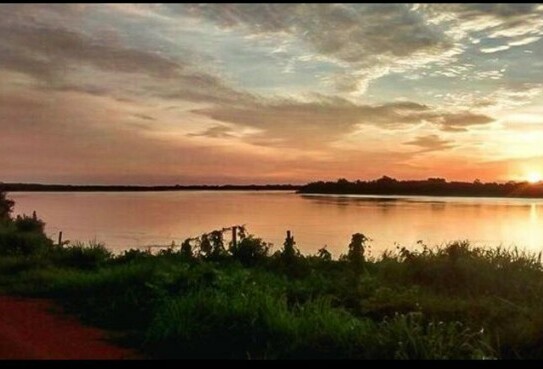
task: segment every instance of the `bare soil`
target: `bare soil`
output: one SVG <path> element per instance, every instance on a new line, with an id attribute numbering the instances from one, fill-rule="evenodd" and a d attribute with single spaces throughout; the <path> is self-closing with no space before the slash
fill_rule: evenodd
<path id="1" fill-rule="evenodd" d="M 42 299 L 19 298 L 6 296 L 0 296 L 0 359 L 124 359 L 138 359 L 138 354 L 134 351 L 116 346 L 107 340 L 107 332 L 96 328 L 85 326 L 74 317 L 69 315 L 63 314 L 61 309 L 51 301 Z"/>

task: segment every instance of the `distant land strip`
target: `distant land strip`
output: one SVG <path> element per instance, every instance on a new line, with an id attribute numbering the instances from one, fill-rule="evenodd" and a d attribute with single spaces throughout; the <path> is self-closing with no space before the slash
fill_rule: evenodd
<path id="1" fill-rule="evenodd" d="M 543 198 L 543 182 L 535 183 L 510 181 L 505 183 L 484 183 L 477 180 L 473 182 L 446 181 L 442 178 L 430 178 L 426 180 L 398 180 L 384 175 L 381 179 L 366 181 L 349 181 L 345 179 L 340 179 L 335 182 L 312 182 L 305 185 L 279 184 L 255 185 L 168 185 L 152 186 L 130 185 L 75 185 L 53 184 L 19 183 L 0 183 L 0 191 L 11 192 L 135 192 L 168 191 L 234 191 L 238 190 L 259 191 L 295 191 L 301 194 L 340 194 L 377 195 L 397 195 L 471 197 L 492 197 Z"/>
<path id="2" fill-rule="evenodd" d="M 296 191 L 301 187 L 300 185 L 282 184 L 256 185 L 175 185 L 150 186 L 128 185 L 74 185 L 52 184 L 16 183 L 0 183 L 0 191 L 11 192 L 140 192 L 163 191 L 195 191 L 200 190 L 221 191 L 238 190 L 269 191 L 275 190 L 284 191 Z"/>
<path id="3" fill-rule="evenodd" d="M 377 180 L 369 181 L 355 181 L 351 182 L 345 179 L 341 179 L 335 182 L 313 182 L 300 187 L 297 193 L 308 194 L 349 194 L 372 195 L 401 195 L 472 197 L 504 197 L 527 198 L 543 198 L 543 182 L 535 183 L 510 181 L 505 183 L 484 183 L 478 180 L 471 182 L 460 182 L 454 181 L 448 182 L 442 178 L 430 178 L 426 180 L 398 180 L 385 176 Z"/>

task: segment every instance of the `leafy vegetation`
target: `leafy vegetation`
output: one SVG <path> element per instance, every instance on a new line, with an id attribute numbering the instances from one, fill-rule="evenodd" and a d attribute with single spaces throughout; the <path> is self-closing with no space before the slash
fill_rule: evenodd
<path id="1" fill-rule="evenodd" d="M 455 242 L 442 247 L 430 248 L 422 244 L 413 251 L 400 247 L 373 258 L 366 252 L 370 240 L 362 233 L 354 234 L 343 255 L 332 256 L 324 247 L 314 255 L 303 255 L 298 252 L 293 236 L 289 235 L 280 249 L 272 253 L 272 246 L 246 232 L 244 227 L 228 228 L 183 241 L 182 248 L 167 248 L 155 254 L 131 249 L 115 256 L 102 245 L 96 243 L 56 245 L 43 234 L 43 223 L 34 215 L 19 223 L 9 215 L 0 227 L 0 288 L 5 293 L 52 298 L 90 324 L 121 332 L 125 340 L 151 358 L 227 358 L 268 359 L 285 358 L 492 359 L 543 358 L 543 269 L 540 255 L 531 255 L 515 249 L 488 249 L 473 247 L 467 242 Z M 237 242 L 225 242 L 224 233 L 233 231 Z"/>
<path id="2" fill-rule="evenodd" d="M 459 182 L 455 181 L 449 182 L 442 178 L 430 178 L 426 180 L 406 180 L 400 181 L 384 175 L 382 178 L 371 181 L 361 181 L 359 180 L 351 182 L 345 179 L 340 179 L 335 182 L 326 182 L 320 181 L 307 184 L 301 187 L 297 192 L 304 193 L 331 194 L 362 194 L 385 195 L 416 195 L 486 197 L 531 197 L 538 198 L 543 197 L 543 182 L 535 183 L 510 181 L 506 183 L 484 183 L 479 180 L 472 182 Z"/>

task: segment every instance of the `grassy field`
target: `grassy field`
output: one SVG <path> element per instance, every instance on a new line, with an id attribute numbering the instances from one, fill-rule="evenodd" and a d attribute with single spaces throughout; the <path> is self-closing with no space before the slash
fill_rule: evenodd
<path id="1" fill-rule="evenodd" d="M 354 234 L 350 243 L 346 239 L 345 254 L 334 260 L 324 248 L 313 255 L 300 255 L 292 238 L 287 238 L 284 245 L 274 248 L 240 229 L 237 245 L 225 243 L 219 230 L 185 242 L 180 249 L 166 249 L 155 255 L 135 250 L 113 256 L 102 244 L 55 245 L 43 235 L 43 223 L 36 216 L 12 219 L 6 215 L 0 222 L 0 290 L 4 293 L 52 298 L 90 324 L 110 330 L 123 342 L 138 349 L 150 358 L 233 358 L 256 359 L 297 358 L 484 359 L 543 359 L 543 270 L 540 257 L 515 250 L 475 248 L 464 242 L 455 242 L 443 247 L 429 248 L 420 244 L 415 252 L 400 248 L 376 257 L 366 256 L 368 240 L 361 234 Z"/>

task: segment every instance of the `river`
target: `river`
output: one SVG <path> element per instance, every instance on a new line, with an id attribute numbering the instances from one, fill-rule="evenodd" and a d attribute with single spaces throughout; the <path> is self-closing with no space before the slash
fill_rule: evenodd
<path id="1" fill-rule="evenodd" d="M 15 192 L 8 195 L 16 201 L 15 214 L 36 212 L 46 223 L 46 233 L 56 240 L 59 231 L 63 232 L 64 239 L 84 241 L 94 240 L 105 243 L 107 247 L 115 251 L 154 244 L 178 244 L 186 238 L 231 225 L 245 224 L 249 232 L 274 244 L 273 250 L 279 249 L 284 241 L 286 230 L 291 230 L 300 251 L 305 254 L 312 254 L 325 245 L 335 258 L 346 251 L 352 233 L 361 232 L 371 239 L 371 254 L 377 256 L 386 249 L 393 250 L 398 245 L 414 248 L 419 240 L 432 247 L 456 240 L 469 240 L 475 245 L 491 247 L 501 246 L 510 247 L 515 246 L 533 252 L 543 251 L 543 199 L 463 198 L 452 197 L 329 195 L 302 195 L 292 192 L 276 191 L 173 191 L 162 192 Z"/>

